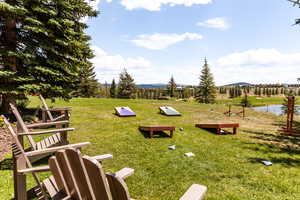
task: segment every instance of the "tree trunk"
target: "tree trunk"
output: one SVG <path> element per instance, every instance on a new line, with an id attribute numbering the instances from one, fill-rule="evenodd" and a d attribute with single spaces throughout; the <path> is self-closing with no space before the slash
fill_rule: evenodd
<path id="1" fill-rule="evenodd" d="M 5 48 L 9 51 L 15 52 L 16 50 L 17 37 L 16 36 L 16 23 L 15 19 L 6 19 L 5 35 L 5 43 L 7 43 L 3 45 L 7 47 Z M 9 103 L 15 103 L 15 97 L 17 96 L 10 94 L 3 94 L 1 98 L 2 98 L 2 102 L 0 106 L 0 113 L 3 114 L 8 114 L 9 112 Z M 4 62 L 4 68 L 14 71 L 17 71 L 17 60 L 15 56 L 8 56 L 3 58 Z M 3 83 L 6 84 L 10 84 L 9 81 Z"/>
<path id="2" fill-rule="evenodd" d="M 3 95 L 2 98 L 2 102 L 0 108 L 0 114 L 10 114 L 10 108 L 9 103 L 15 104 L 15 98 L 11 95 Z"/>

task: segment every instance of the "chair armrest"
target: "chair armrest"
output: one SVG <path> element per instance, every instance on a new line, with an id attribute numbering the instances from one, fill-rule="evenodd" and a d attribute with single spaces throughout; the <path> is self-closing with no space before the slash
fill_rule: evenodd
<path id="1" fill-rule="evenodd" d="M 199 200 L 203 199 L 204 196 L 207 190 L 207 187 L 202 185 L 197 184 L 193 184 L 185 193 L 180 199 L 181 200 Z"/>
<path id="2" fill-rule="evenodd" d="M 98 155 L 90 158 L 97 160 L 99 162 L 103 161 L 104 160 L 111 159 L 114 157 L 110 154 L 105 154 L 101 155 Z"/>
<path id="3" fill-rule="evenodd" d="M 44 172 L 50 171 L 50 167 L 48 165 L 46 166 L 42 166 L 30 168 L 23 169 L 16 171 L 20 174 L 25 174 L 23 175 L 31 173 Z"/>
<path id="4" fill-rule="evenodd" d="M 69 131 L 73 131 L 76 129 L 74 128 L 64 128 L 62 129 L 56 129 L 43 131 L 29 132 L 25 133 L 27 132 L 23 133 L 18 133 L 19 136 L 34 135 L 39 135 L 52 133 L 56 133 Z"/>
<path id="5" fill-rule="evenodd" d="M 130 168 L 124 168 L 120 170 L 115 173 L 115 176 L 121 178 L 121 179 L 125 179 L 130 176 L 134 174 L 134 169 Z"/>
<path id="6" fill-rule="evenodd" d="M 56 125 L 60 125 L 67 124 L 70 122 L 66 120 L 65 121 L 51 122 L 39 123 L 31 124 L 27 125 L 27 128 L 31 128 L 44 127 Z"/>
<path id="7" fill-rule="evenodd" d="M 24 153 L 28 156 L 33 156 L 45 154 L 54 152 L 65 149 L 72 148 L 78 149 L 79 148 L 90 145 L 92 143 L 88 142 L 82 142 L 84 143 L 79 143 L 66 145 L 54 147 L 48 148 L 45 149 L 32 151 L 26 152 Z"/>

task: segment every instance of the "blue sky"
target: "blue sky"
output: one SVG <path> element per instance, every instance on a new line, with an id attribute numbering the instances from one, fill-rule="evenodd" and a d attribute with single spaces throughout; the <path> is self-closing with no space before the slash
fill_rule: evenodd
<path id="1" fill-rule="evenodd" d="M 293 26 L 295 18 L 300 17 L 300 8 L 296 7 L 286 0 L 146 0 L 98 0 L 92 5 L 100 11 L 100 15 L 96 18 L 86 20 L 89 26 L 86 31 L 92 38 L 91 44 L 96 56 L 92 61 L 97 73 L 97 77 L 100 82 L 111 82 L 113 77 L 117 80 L 121 70 L 125 67 L 133 77 L 137 83 L 167 83 L 172 75 L 177 83 L 198 85 L 199 81 L 199 75 L 206 56 L 209 63 L 217 85 L 221 85 L 234 82 L 243 81 L 254 83 L 295 83 L 300 74 L 300 51 L 299 40 L 300 26 Z"/>

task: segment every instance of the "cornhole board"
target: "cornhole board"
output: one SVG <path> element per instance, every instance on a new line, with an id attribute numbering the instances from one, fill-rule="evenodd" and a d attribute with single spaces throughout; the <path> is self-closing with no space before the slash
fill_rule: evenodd
<path id="1" fill-rule="evenodd" d="M 208 124 L 196 124 L 195 126 L 199 128 L 206 129 L 215 129 L 217 130 L 217 134 L 222 134 L 221 130 L 223 129 L 221 128 L 233 128 L 233 130 L 232 134 L 236 134 L 237 133 L 237 129 L 239 126 L 239 124 L 237 123 L 210 123 Z"/>
<path id="2" fill-rule="evenodd" d="M 168 116 L 181 116 L 181 113 L 180 113 L 176 110 L 173 108 L 169 106 L 162 106 L 164 107 L 159 107 L 160 113 Z"/>
<path id="3" fill-rule="evenodd" d="M 159 131 L 170 131 L 170 135 L 171 139 L 173 137 L 173 133 L 175 130 L 175 126 L 159 125 L 141 125 L 140 127 L 139 125 L 139 130 L 144 131 L 150 132 L 149 133 L 149 137 L 152 138 L 154 133 L 154 132 Z"/>
<path id="4" fill-rule="evenodd" d="M 136 114 L 128 107 L 115 107 L 116 114 L 121 117 L 129 117 L 136 116 Z"/>

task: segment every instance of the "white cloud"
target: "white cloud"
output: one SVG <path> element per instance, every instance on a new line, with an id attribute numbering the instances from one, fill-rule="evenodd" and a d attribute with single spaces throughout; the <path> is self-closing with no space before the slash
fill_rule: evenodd
<path id="1" fill-rule="evenodd" d="M 283 53 L 275 49 L 255 49 L 242 52 L 233 53 L 222 57 L 218 59 L 213 68 L 213 71 L 216 77 L 217 83 L 222 84 L 243 81 L 254 83 L 295 83 L 297 78 L 299 76 L 300 72 L 299 68 L 300 64 L 300 53 Z"/>
<path id="2" fill-rule="evenodd" d="M 97 73 L 97 78 L 102 82 L 106 80 L 107 81 L 111 81 L 113 77 L 114 78 L 118 78 L 118 74 L 125 68 L 130 72 L 134 72 L 135 73 L 146 70 L 151 66 L 151 62 L 142 57 L 128 58 L 124 58 L 123 56 L 119 55 L 109 55 L 102 49 L 96 46 L 92 46 L 95 56 L 91 61 L 94 64 L 96 73 Z"/>
<path id="3" fill-rule="evenodd" d="M 164 49 L 179 42 L 186 40 L 199 40 L 203 38 L 203 36 L 199 34 L 195 33 L 174 34 L 164 34 L 156 33 L 154 34 L 145 34 L 139 35 L 138 34 L 137 39 L 131 40 L 130 41 L 136 45 L 142 47 L 153 50 L 159 50 Z"/>
<path id="4" fill-rule="evenodd" d="M 195 5 L 207 4 L 212 3 L 212 0 L 122 0 L 121 3 L 127 10 L 141 9 L 145 9 L 151 11 L 159 11 L 163 5 L 171 5 L 169 6 L 181 5 L 189 7 Z"/>
<path id="5" fill-rule="evenodd" d="M 209 19 L 203 22 L 199 22 L 198 21 L 197 26 L 200 26 L 212 28 L 224 30 L 228 29 L 230 26 L 227 21 L 226 18 L 222 17 L 219 17 L 215 18 Z"/>

